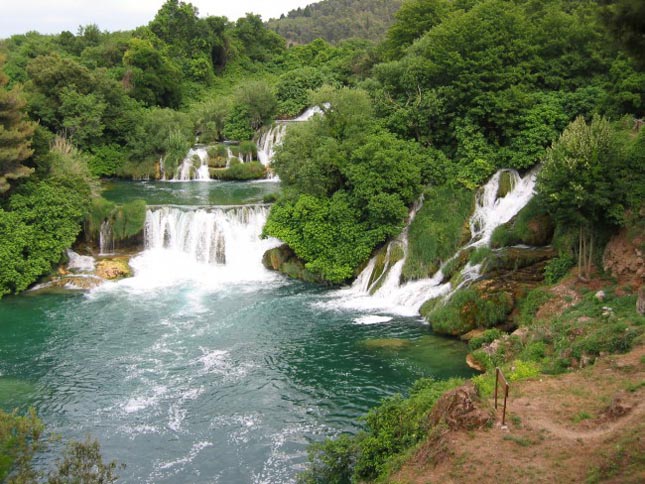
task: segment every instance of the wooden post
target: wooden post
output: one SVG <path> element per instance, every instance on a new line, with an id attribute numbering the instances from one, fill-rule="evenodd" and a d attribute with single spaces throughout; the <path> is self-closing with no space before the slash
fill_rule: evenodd
<path id="1" fill-rule="evenodd" d="M 505 418 L 507 401 L 509 389 L 509 386 L 507 382 L 505 388 L 504 404 L 503 411 L 502 424 L 504 427 L 505 423 Z"/>

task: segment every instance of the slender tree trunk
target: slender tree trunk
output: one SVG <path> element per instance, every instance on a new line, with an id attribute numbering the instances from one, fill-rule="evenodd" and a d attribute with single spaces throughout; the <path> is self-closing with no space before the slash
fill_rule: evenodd
<path id="1" fill-rule="evenodd" d="M 583 236 L 583 231 L 582 226 L 579 226 L 579 237 L 578 260 L 578 277 L 579 279 L 583 279 L 583 254 L 584 250 L 583 243 L 584 243 Z"/>
<path id="2" fill-rule="evenodd" d="M 589 234 L 589 238 L 588 257 L 586 275 L 587 279 L 591 277 L 591 273 L 593 261 L 593 250 L 594 240 L 593 233 L 590 229 Z"/>

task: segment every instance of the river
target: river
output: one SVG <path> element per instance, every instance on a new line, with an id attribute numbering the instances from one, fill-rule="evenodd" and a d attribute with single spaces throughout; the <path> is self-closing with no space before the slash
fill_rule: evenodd
<path id="1" fill-rule="evenodd" d="M 405 391 L 420 376 L 442 378 L 472 375 L 464 362 L 466 351 L 463 343 L 435 336 L 420 319 L 334 304 L 338 291 L 287 279 L 261 267 L 261 252 L 276 241 L 260 241 L 256 238 L 267 209 L 251 208 L 243 214 L 227 209 L 226 205 L 257 204 L 279 189 L 277 183 L 130 183 L 118 182 L 108 187 L 105 197 L 120 202 L 142 197 L 157 208 L 149 210 L 149 233 L 155 213 L 166 209 L 166 227 L 181 217 L 188 218 L 178 244 L 170 244 L 168 233 L 160 236 L 157 247 L 150 236 L 145 250 L 131 260 L 136 276 L 86 292 L 30 292 L 0 300 L 0 407 L 6 410 L 34 407 L 51 432 L 61 435 L 64 440 L 91 435 L 99 439 L 105 457 L 128 465 L 120 474 L 125 482 L 207 483 L 292 482 L 306 462 L 306 445 L 341 432 L 356 432 L 360 427 L 356 419 L 386 396 Z M 226 246 L 226 259 L 201 258 L 204 236 L 199 223 L 220 227 Z M 60 445 L 56 443 L 39 461 L 43 467 L 51 464 Z M 407 345 L 395 350 L 386 344 L 390 338 L 406 339 Z M 195 240 L 190 251 L 183 242 Z"/>

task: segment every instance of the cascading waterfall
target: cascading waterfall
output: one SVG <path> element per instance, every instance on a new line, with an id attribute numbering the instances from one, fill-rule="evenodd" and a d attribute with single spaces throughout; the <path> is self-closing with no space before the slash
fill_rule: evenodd
<path id="1" fill-rule="evenodd" d="M 262 134 L 259 139 L 258 144 L 258 160 L 265 166 L 269 166 L 273 159 L 275 152 L 275 148 L 282 143 L 283 137 L 286 132 L 287 126 L 285 123 L 279 122 Z"/>
<path id="2" fill-rule="evenodd" d="M 110 255 L 114 253 L 114 241 L 112 223 L 108 220 L 104 220 L 101 224 L 99 232 L 99 249 L 100 247 L 99 255 L 102 256 L 106 255 Z"/>
<path id="3" fill-rule="evenodd" d="M 208 161 L 208 154 L 205 147 L 193 147 L 188 152 L 186 156 L 177 170 L 174 179 L 180 181 L 188 181 L 193 180 L 202 181 L 206 181 L 210 180 Z M 198 166 L 196 166 L 196 162 L 198 162 Z"/>
<path id="4" fill-rule="evenodd" d="M 143 273 L 169 281 L 183 278 L 202 277 L 211 281 L 227 281 L 231 282 L 261 280 L 273 276 L 263 267 L 261 260 L 265 251 L 280 244 L 276 239 L 261 240 L 260 235 L 267 218 L 270 207 L 259 203 L 258 205 L 196 207 L 176 206 L 148 207 L 144 230 L 145 251 L 132 264 L 138 276 Z"/>
<path id="5" fill-rule="evenodd" d="M 319 106 L 315 106 L 308 109 L 298 117 L 288 120 L 278 120 L 273 126 L 261 133 L 257 145 L 258 150 L 257 157 L 259 162 L 268 167 L 272 162 L 275 152 L 275 148 L 281 144 L 287 129 L 288 123 L 303 122 L 307 121 L 317 114 L 322 114 L 323 110 Z M 192 180 L 201 181 L 206 181 L 211 180 L 209 171 L 207 147 L 202 146 L 196 146 L 191 148 L 182 162 L 178 167 L 174 175 L 173 180 L 178 181 L 188 181 Z M 230 163 L 232 159 L 238 159 L 242 163 L 248 162 L 252 161 L 252 155 L 245 156 L 241 155 L 235 156 L 229 148 L 228 150 L 227 167 L 230 167 Z M 163 171 L 163 160 L 160 161 L 162 179 L 166 180 L 166 175 Z"/>
<path id="6" fill-rule="evenodd" d="M 388 270 L 388 259 L 391 251 L 389 247 L 386 256 L 384 273 L 375 279 L 373 274 L 377 264 L 376 257 L 372 259 L 350 288 L 336 292 L 341 302 L 335 301 L 329 304 L 368 311 L 374 310 L 406 315 L 416 315 L 424 302 L 430 299 L 450 294 L 452 289 L 450 282 L 443 283 L 444 275 L 441 268 L 430 278 L 400 284 L 401 271 L 405 262 L 405 257 L 397 262 Z M 488 245 L 493 232 L 496 227 L 507 222 L 521 210 L 533 197 L 537 171 L 532 171 L 523 178 L 514 170 L 499 170 L 476 195 L 476 208 L 470 220 L 471 240 L 467 245 L 458 250 L 454 257 L 464 250 L 474 247 L 482 247 Z M 461 286 L 478 278 L 480 267 L 467 264 L 463 269 Z M 389 244 L 400 244 L 404 249 L 404 255 L 407 255 L 407 226 L 402 235 Z M 503 176 L 510 176 L 509 193 L 500 196 L 500 182 Z M 413 210 L 410 218 L 411 222 L 417 210 Z M 378 279 L 385 277 L 384 282 Z"/>

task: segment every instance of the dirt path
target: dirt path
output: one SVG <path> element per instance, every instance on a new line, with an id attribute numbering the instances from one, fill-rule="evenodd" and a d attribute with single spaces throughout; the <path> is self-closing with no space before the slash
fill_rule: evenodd
<path id="1" fill-rule="evenodd" d="M 511 483 L 543 483 L 592 482 L 641 483 L 645 481 L 645 347 L 639 347 L 627 355 L 611 356 L 599 360 L 594 366 L 574 373 L 553 377 L 544 377 L 539 380 L 519 382 L 511 386 L 505 428 L 499 422 L 489 430 L 451 432 L 443 436 L 440 442 L 428 443 L 402 468 L 393 481 L 401 483 Z"/>

